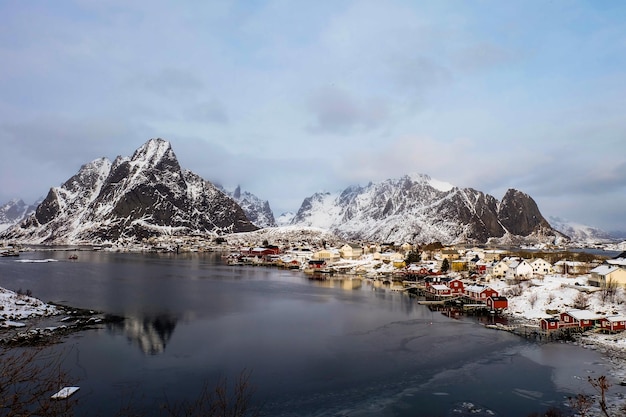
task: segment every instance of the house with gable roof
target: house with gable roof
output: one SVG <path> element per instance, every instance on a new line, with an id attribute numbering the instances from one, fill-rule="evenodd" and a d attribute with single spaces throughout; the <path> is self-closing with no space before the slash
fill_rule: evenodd
<path id="1" fill-rule="evenodd" d="M 550 317 L 548 318 L 541 318 L 540 321 L 540 328 L 545 331 L 557 330 L 560 326 L 559 318 L 555 317 Z"/>
<path id="2" fill-rule="evenodd" d="M 606 264 L 602 264 L 590 271 L 590 276 L 588 279 L 588 284 L 592 286 L 601 287 L 605 287 L 609 284 L 613 283 L 618 286 L 622 287 L 626 287 L 626 269 L 616 265 Z"/>
<path id="3" fill-rule="evenodd" d="M 570 274 L 573 275 L 584 273 L 587 266 L 586 262 L 573 261 L 561 260 L 554 263 L 554 268 L 558 273 L 566 275 Z"/>
<path id="4" fill-rule="evenodd" d="M 555 272 L 553 267 L 551 263 L 541 258 L 536 258 L 530 262 L 533 270 L 533 275 L 545 275 L 552 274 Z"/>
<path id="5" fill-rule="evenodd" d="M 357 259 L 363 254 L 363 250 L 362 246 L 357 244 L 347 243 L 340 248 L 339 251 L 341 258 L 353 260 Z"/>
<path id="6" fill-rule="evenodd" d="M 443 284 L 437 283 L 438 284 L 433 284 L 427 287 L 427 291 L 428 291 L 435 295 L 440 296 L 449 296 L 451 295 L 451 291 L 449 287 Z"/>
<path id="7" fill-rule="evenodd" d="M 615 332 L 622 331 L 626 330 L 626 316 L 614 315 L 616 316 L 610 316 L 600 319 L 599 324 L 602 331 L 609 332 Z"/>
<path id="8" fill-rule="evenodd" d="M 588 310 L 575 309 L 560 313 L 559 317 L 560 319 L 560 327 L 572 327 L 579 328 L 583 330 L 588 329 L 596 325 L 596 322 L 599 322 L 605 316 L 598 314 L 594 313 Z"/>
<path id="9" fill-rule="evenodd" d="M 508 264 L 508 268 L 505 273 L 505 277 L 507 281 L 515 281 L 529 279 L 533 276 L 533 269 L 531 265 L 525 260 L 513 260 Z"/>
<path id="10" fill-rule="evenodd" d="M 505 277 L 506 273 L 509 268 L 509 259 L 507 258 L 497 262 L 492 268 L 491 274 L 495 277 L 500 278 Z"/>
<path id="11" fill-rule="evenodd" d="M 457 278 L 454 278 L 447 283 L 447 285 L 450 289 L 452 294 L 463 294 L 464 292 L 464 282 Z"/>
<path id="12" fill-rule="evenodd" d="M 501 312 L 509 307 L 508 306 L 508 300 L 506 297 L 502 296 L 490 296 L 486 299 L 486 303 L 489 308 L 496 311 Z"/>
<path id="13" fill-rule="evenodd" d="M 490 297 L 494 297 L 499 295 L 497 291 L 489 287 L 480 285 L 471 285 L 464 288 L 464 295 L 474 300 L 479 301 L 485 302 Z"/>

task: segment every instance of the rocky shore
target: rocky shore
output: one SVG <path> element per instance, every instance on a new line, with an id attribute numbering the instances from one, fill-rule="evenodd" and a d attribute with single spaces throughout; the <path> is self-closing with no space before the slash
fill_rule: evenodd
<path id="1" fill-rule="evenodd" d="M 58 342 L 64 336 L 79 331 L 98 327 L 108 322 L 121 321 L 123 318 L 102 313 L 94 310 L 80 309 L 53 303 L 45 303 L 29 295 L 13 291 L 0 287 L 0 346 L 5 347 L 32 346 L 41 346 Z"/>

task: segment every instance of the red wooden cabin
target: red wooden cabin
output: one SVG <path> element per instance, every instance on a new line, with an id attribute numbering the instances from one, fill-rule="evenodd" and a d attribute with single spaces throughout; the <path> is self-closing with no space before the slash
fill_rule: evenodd
<path id="1" fill-rule="evenodd" d="M 452 294 L 463 294 L 464 292 L 464 284 L 461 280 L 457 279 L 451 279 L 453 280 L 449 281 L 447 285 L 450 289 Z"/>
<path id="2" fill-rule="evenodd" d="M 613 332 L 622 331 L 626 330 L 626 316 L 611 316 L 600 319 L 599 323 L 602 330 L 607 331 Z"/>
<path id="3" fill-rule="evenodd" d="M 560 319 L 552 317 L 554 318 L 542 318 L 540 321 L 540 326 L 542 330 L 546 330 L 547 331 L 552 330 L 556 330 L 560 327 L 559 324 L 559 320 Z"/>
<path id="4" fill-rule="evenodd" d="M 504 310 L 508 308 L 508 300 L 506 297 L 502 296 L 492 296 L 488 298 L 487 298 L 486 302 L 487 306 L 493 310 L 500 311 Z"/>

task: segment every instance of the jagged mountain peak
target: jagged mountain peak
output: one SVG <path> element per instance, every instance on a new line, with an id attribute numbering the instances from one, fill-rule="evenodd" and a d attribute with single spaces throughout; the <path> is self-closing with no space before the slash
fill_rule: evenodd
<path id="1" fill-rule="evenodd" d="M 255 225 L 261 228 L 276 226 L 276 221 L 268 200 L 263 200 L 254 194 L 248 191 L 242 191 L 240 185 L 238 185 L 233 192 L 229 192 L 222 188 L 221 189 L 233 198 L 241 207 L 249 220 Z"/>
<path id="2" fill-rule="evenodd" d="M 345 238 L 382 241 L 440 242 L 453 243 L 468 241 L 483 242 L 493 238 L 502 238 L 508 235 L 520 236 L 557 234 L 542 217 L 534 201 L 526 194 L 514 189 L 508 190 L 502 201 L 482 192 L 469 188 L 459 188 L 446 182 L 435 180 L 425 174 L 410 174 L 397 178 L 371 183 L 363 187 L 352 186 L 339 193 L 316 193 L 304 199 L 291 225 L 325 228 Z"/>
<path id="3" fill-rule="evenodd" d="M 170 159 L 176 159 L 169 141 L 159 138 L 152 138 L 145 143 L 136 150 L 131 158 L 131 162 L 136 164 L 145 163 L 152 165 L 157 165 L 158 161 L 166 157 Z"/>
<path id="4" fill-rule="evenodd" d="M 256 230 L 255 226 L 248 220 L 240 206 L 211 183 L 190 172 L 182 170 L 169 142 L 162 139 L 150 139 L 133 153 L 131 158 L 117 157 L 113 163 L 102 157 L 82 166 L 79 172 L 59 187 L 53 187 L 33 215 L 19 225 L 6 231 L 4 236 L 34 243 L 90 243 L 126 239 L 135 240 L 157 235 L 170 234 L 211 233 Z"/>
<path id="5" fill-rule="evenodd" d="M 446 192 L 452 190 L 455 186 L 447 182 L 435 179 L 426 174 L 418 173 L 412 173 L 406 175 L 401 178 L 403 179 L 407 179 L 414 183 L 419 183 L 426 184 L 435 189 L 441 191 Z"/>

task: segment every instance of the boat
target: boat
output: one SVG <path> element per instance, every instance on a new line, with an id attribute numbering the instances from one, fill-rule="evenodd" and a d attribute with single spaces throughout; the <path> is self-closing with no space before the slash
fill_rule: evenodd
<path id="1" fill-rule="evenodd" d="M 1 253 L 1 255 L 5 257 L 15 256 L 19 256 L 19 251 L 15 250 L 8 250 Z"/>
<path id="2" fill-rule="evenodd" d="M 69 258 L 67 259 L 72 260 L 77 260 L 78 258 L 79 257 L 75 254 L 73 254 L 67 257 Z"/>

